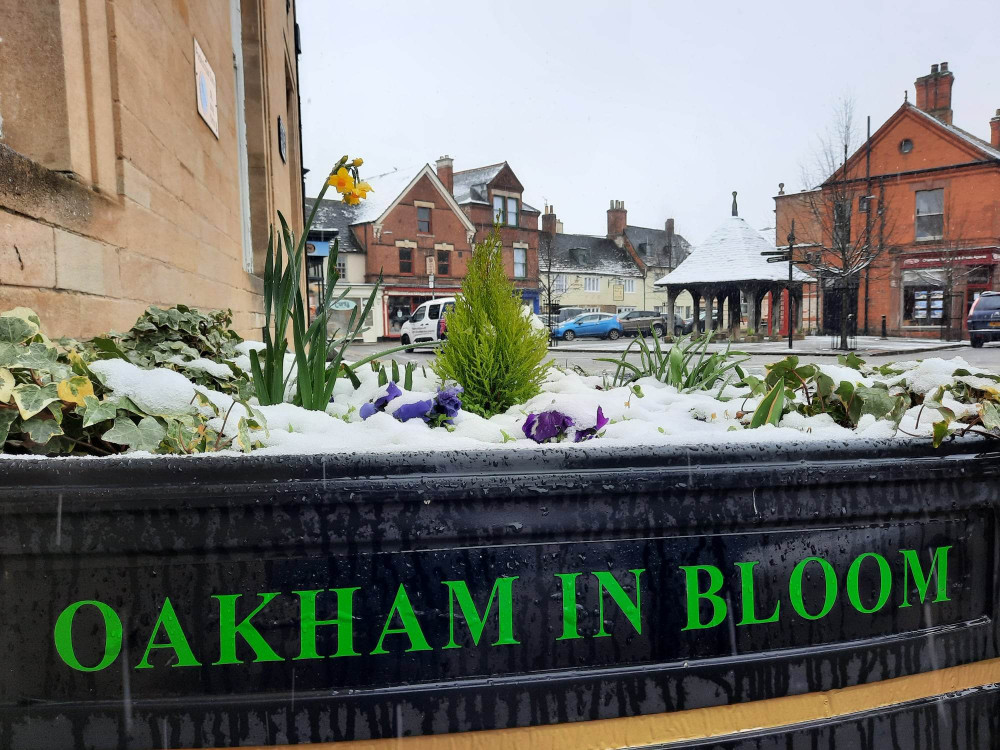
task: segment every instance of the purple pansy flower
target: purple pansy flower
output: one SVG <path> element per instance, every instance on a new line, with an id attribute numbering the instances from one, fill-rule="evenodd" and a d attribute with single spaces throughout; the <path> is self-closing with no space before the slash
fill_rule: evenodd
<path id="1" fill-rule="evenodd" d="M 421 418 L 426 420 L 427 414 L 431 409 L 433 404 L 433 400 L 428 399 L 399 406 L 392 414 L 398 421 L 405 422 L 414 418 Z"/>
<path id="2" fill-rule="evenodd" d="M 604 416 L 602 408 L 599 405 L 597 412 L 597 420 L 594 427 L 578 430 L 575 435 L 574 442 L 578 442 L 596 437 L 601 430 L 608 424 L 609 419 Z"/>
<path id="3" fill-rule="evenodd" d="M 545 412 L 529 414 L 522 428 L 525 435 L 539 444 L 554 439 L 560 439 L 565 436 L 566 430 L 570 428 L 574 423 L 572 418 L 556 410 L 550 410 Z"/>
<path id="4" fill-rule="evenodd" d="M 359 413 L 362 420 L 366 420 L 378 411 L 383 411 L 389 402 L 401 395 L 402 391 L 396 386 L 395 382 L 389 381 L 387 388 L 386 393 L 372 401 L 361 406 Z"/>
<path id="5" fill-rule="evenodd" d="M 399 420 L 404 422 L 414 418 L 422 418 L 426 424 L 432 427 L 451 424 L 461 407 L 461 400 L 460 395 L 463 391 L 460 385 L 439 390 L 433 399 L 420 401 L 402 405 L 392 415 Z"/>
<path id="6" fill-rule="evenodd" d="M 450 387 L 439 390 L 435 398 L 435 412 L 445 415 L 448 419 L 448 422 L 457 415 L 462 405 L 461 396 L 463 389 L 460 385 Z"/>

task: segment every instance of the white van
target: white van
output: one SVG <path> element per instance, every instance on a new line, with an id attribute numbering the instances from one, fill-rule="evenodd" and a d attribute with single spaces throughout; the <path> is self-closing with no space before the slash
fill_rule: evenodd
<path id="1" fill-rule="evenodd" d="M 420 304 L 402 325 L 400 331 L 400 343 L 404 345 L 413 343 L 434 342 L 441 340 L 441 324 L 445 313 L 455 305 L 455 297 L 442 297 Z"/>

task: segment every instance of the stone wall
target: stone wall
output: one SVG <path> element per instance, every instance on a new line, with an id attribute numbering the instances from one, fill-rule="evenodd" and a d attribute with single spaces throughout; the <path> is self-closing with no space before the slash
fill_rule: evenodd
<path id="1" fill-rule="evenodd" d="M 0 0 L 0 17 L 13 20 L 0 45 L 0 305 L 0 310 L 23 304 L 39 312 L 46 334 L 82 337 L 129 327 L 147 305 L 187 304 L 204 308 L 233 308 L 236 328 L 244 335 L 259 336 L 262 284 L 260 277 L 268 222 L 280 209 L 299 231 L 302 221 L 294 10 L 283 0 L 243 0 L 240 34 L 246 107 L 248 185 L 252 217 L 252 251 L 244 252 L 243 227 L 249 217 L 242 208 L 237 111 L 237 85 L 230 3 L 154 0 L 41 0 L 34 3 Z M 216 76 L 218 137 L 198 113 L 194 62 L 195 39 Z M 281 116 L 288 137 L 284 161 L 278 151 L 277 118 Z"/>

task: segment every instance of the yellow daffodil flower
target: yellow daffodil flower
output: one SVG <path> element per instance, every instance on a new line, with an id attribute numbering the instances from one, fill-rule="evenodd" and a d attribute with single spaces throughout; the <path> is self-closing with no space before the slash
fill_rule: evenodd
<path id="1" fill-rule="evenodd" d="M 367 198 L 367 192 L 373 192 L 373 188 L 365 181 L 359 181 L 354 188 L 354 192 L 362 199 Z"/>
<path id="2" fill-rule="evenodd" d="M 359 157 L 354 159 L 352 163 L 354 167 L 359 167 L 363 165 L 363 159 Z"/>
<path id="3" fill-rule="evenodd" d="M 360 195 L 352 190 L 346 193 L 344 193 L 343 198 L 344 202 L 349 205 L 356 205 L 360 203 Z"/>
<path id="4" fill-rule="evenodd" d="M 345 167 L 341 167 L 340 169 L 330 175 L 328 180 L 328 184 L 342 194 L 347 194 L 354 188 L 355 182 L 353 178 Z"/>

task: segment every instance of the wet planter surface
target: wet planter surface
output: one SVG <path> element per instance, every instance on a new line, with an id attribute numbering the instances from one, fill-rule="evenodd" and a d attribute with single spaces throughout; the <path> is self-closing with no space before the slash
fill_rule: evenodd
<path id="1" fill-rule="evenodd" d="M 700 447 L 625 451 L 596 447 L 570 450 L 414 455 L 0 461 L 0 746 L 79 748 L 219 747 L 365 739 L 530 726 L 676 711 L 841 688 L 997 657 L 997 508 L 1000 503 L 1000 456 L 973 440 L 933 449 L 925 443 L 895 441 L 787 447 Z M 863 721 L 896 735 L 894 720 L 915 730 L 923 715 L 955 731 L 976 704 L 990 705 L 988 724 L 962 725 L 963 737 L 994 736 L 997 694 L 986 690 L 781 732 L 694 747 L 772 747 L 850 731 L 869 739 Z"/>

